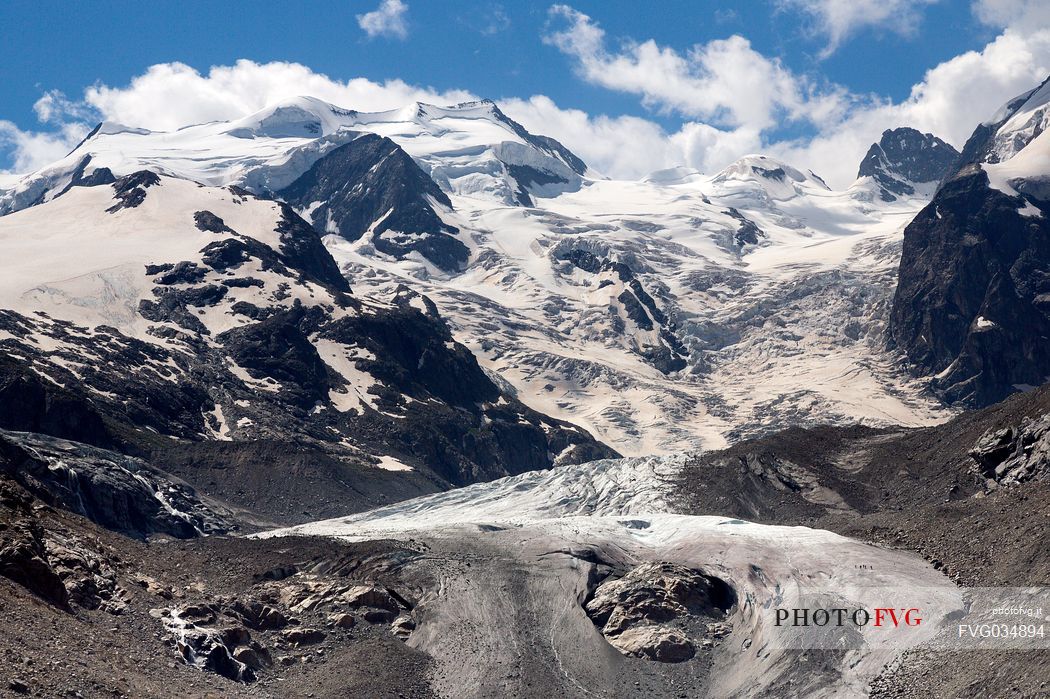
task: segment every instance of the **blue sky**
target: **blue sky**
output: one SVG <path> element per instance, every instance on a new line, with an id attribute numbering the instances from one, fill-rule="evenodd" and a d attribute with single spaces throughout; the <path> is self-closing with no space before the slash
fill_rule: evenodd
<path id="1" fill-rule="evenodd" d="M 939 0 L 753 0 L 746 2 L 640 2 L 578 0 L 563 12 L 552 11 L 552 3 L 385 0 L 388 12 L 371 25 L 361 19 L 369 12 L 384 12 L 379 1 L 315 3 L 267 2 L 240 3 L 8 0 L 0 5 L 0 64 L 4 87 L 0 94 L 0 116 L 10 133 L 28 134 L 58 130 L 60 121 L 91 121 L 98 109 L 71 112 L 43 125 L 33 104 L 55 90 L 77 103 L 88 86 L 99 84 L 121 89 L 153 65 L 180 62 L 204 74 L 213 66 L 229 66 L 240 60 L 297 63 L 339 82 L 361 77 L 380 84 L 393 79 L 441 93 L 457 90 L 498 99 L 546 96 L 561 110 L 579 110 L 593 116 L 640 116 L 672 137 L 688 123 L 710 124 L 749 145 L 792 144 L 821 135 L 829 124 L 826 116 L 786 114 L 796 107 L 774 107 L 775 126 L 760 125 L 761 136 L 739 134 L 741 105 L 709 113 L 701 104 L 679 105 L 666 91 L 649 94 L 645 86 L 622 87 L 612 78 L 597 73 L 614 68 L 612 58 L 630 54 L 631 47 L 650 41 L 688 63 L 693 49 L 735 36 L 745 39 L 755 53 L 789 71 L 792 79 L 821 94 L 845 94 L 840 111 L 864 104 L 902 104 L 929 70 L 969 51 L 981 51 L 1014 28 L 976 6 L 1016 5 L 1027 12 L 1038 0 Z M 604 33 L 599 64 L 573 39 L 551 41 L 557 31 L 584 31 L 595 26 Z M 0 170 L 14 167 L 18 138 L 0 133 Z M 1033 73 L 1044 68 L 1041 56 L 1023 68 Z"/>

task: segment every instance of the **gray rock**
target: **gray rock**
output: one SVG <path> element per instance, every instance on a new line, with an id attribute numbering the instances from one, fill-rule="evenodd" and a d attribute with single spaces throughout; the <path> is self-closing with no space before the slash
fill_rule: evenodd
<path id="1" fill-rule="evenodd" d="M 645 563 L 632 569 L 621 578 L 608 580 L 598 586 L 584 608 L 592 621 L 599 626 L 607 641 L 626 655 L 646 658 L 662 662 L 681 662 L 694 657 L 696 646 L 679 626 L 698 628 L 694 622 L 712 620 L 706 627 L 706 634 L 714 638 L 725 637 L 732 627 L 722 621 L 735 603 L 735 593 L 724 581 L 683 566 L 667 563 Z"/>
<path id="2" fill-rule="evenodd" d="M 610 640 L 610 643 L 627 656 L 641 657 L 662 662 L 681 662 L 691 659 L 695 654 L 695 646 L 684 634 L 672 628 L 660 626 L 637 626 L 627 630 Z"/>
<path id="3" fill-rule="evenodd" d="M 635 625 L 665 622 L 686 615 L 722 618 L 733 603 L 732 591 L 723 581 L 675 564 L 665 563 L 646 563 L 633 569 L 621 578 L 605 582 L 597 587 L 593 597 L 584 607 L 594 623 L 601 625 L 607 637 L 616 635 Z"/>
<path id="4" fill-rule="evenodd" d="M 986 432 L 970 449 L 969 453 L 982 477 L 997 485 L 1009 485 L 1023 482 L 1044 480 L 1050 477 L 1050 413 L 1036 419 L 1024 418 L 1019 425 Z"/>
<path id="5" fill-rule="evenodd" d="M 299 646 L 310 645 L 322 642 L 326 637 L 326 633 L 320 629 L 312 628 L 298 628 L 284 631 L 281 636 L 285 641 L 295 646 Z"/>
<path id="6" fill-rule="evenodd" d="M 329 621 L 337 628 L 341 628 L 345 629 L 352 628 L 356 622 L 354 617 L 349 614 L 343 613 L 341 614 L 337 614 L 329 617 Z"/>
<path id="7" fill-rule="evenodd" d="M 289 618 L 280 610 L 268 605 L 255 601 L 245 602 L 237 599 L 229 607 L 227 611 L 239 618 L 250 628 L 261 631 L 281 629 L 290 624 Z"/>
<path id="8" fill-rule="evenodd" d="M 394 612 L 384 609 L 367 609 L 362 616 L 368 623 L 377 624 L 391 622 L 396 618 L 397 614 Z"/>
<path id="9" fill-rule="evenodd" d="M 386 591 L 374 586 L 357 586 L 343 595 L 343 597 L 350 608 L 371 607 L 378 609 L 386 610 L 395 614 L 400 610 L 400 604 Z"/>
<path id="10" fill-rule="evenodd" d="M 256 643 L 249 645 L 236 648 L 233 653 L 233 657 L 239 662 L 256 671 L 270 667 L 274 664 L 268 651 L 264 648 Z"/>
<path id="11" fill-rule="evenodd" d="M 403 639 L 409 637 L 416 627 L 415 621 L 409 615 L 400 615 L 391 624 L 391 628 L 395 635 Z"/>

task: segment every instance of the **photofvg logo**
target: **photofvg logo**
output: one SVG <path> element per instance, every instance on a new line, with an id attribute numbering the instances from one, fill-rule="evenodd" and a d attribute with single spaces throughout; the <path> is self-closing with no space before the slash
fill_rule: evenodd
<path id="1" fill-rule="evenodd" d="M 756 607 L 756 632 L 767 646 L 783 648 L 856 650 L 875 648 L 908 648 L 919 644 L 946 649 L 967 649 L 984 648 L 1025 650 L 1050 648 L 1050 588 L 963 588 L 946 585 L 920 588 L 786 589 L 776 587 L 772 597 Z"/>
<path id="2" fill-rule="evenodd" d="M 858 628 L 870 626 L 877 628 L 907 626 L 920 626 L 922 622 L 921 611 L 918 607 L 899 608 L 889 607 L 878 607 L 871 610 L 862 608 L 850 609 L 840 607 L 828 609 L 820 608 L 814 609 L 796 608 L 775 608 L 775 625 L 779 627 L 787 625 L 798 627 L 825 627 L 830 625 L 841 627 L 851 624 Z"/>

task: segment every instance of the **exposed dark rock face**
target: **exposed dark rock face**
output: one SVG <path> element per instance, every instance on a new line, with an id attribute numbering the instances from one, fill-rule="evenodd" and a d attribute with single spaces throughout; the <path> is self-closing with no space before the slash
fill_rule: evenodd
<path id="1" fill-rule="evenodd" d="M 308 340 L 303 329 L 311 324 L 302 308 L 284 312 L 279 312 L 257 323 L 228 331 L 219 338 L 232 359 L 256 379 L 269 379 L 287 387 L 286 399 L 304 409 L 326 399 L 330 387 L 326 365 Z"/>
<path id="2" fill-rule="evenodd" d="M 208 232 L 219 233 L 231 233 L 233 232 L 225 223 L 222 219 L 211 212 L 202 210 L 195 213 L 194 218 L 198 229 Z"/>
<path id="3" fill-rule="evenodd" d="M 158 299 L 156 302 L 144 299 L 140 301 L 139 313 L 143 318 L 157 323 L 170 322 L 192 333 L 203 335 L 211 334 L 209 330 L 192 312 L 188 307 L 194 305 L 192 296 L 186 296 L 179 290 L 158 287 L 154 292 Z"/>
<path id="4" fill-rule="evenodd" d="M 288 204 L 281 204 L 282 217 L 275 230 L 280 234 L 280 249 L 281 261 L 290 268 L 300 271 L 300 281 L 312 281 L 334 291 L 349 293 L 351 288 L 331 255 L 325 248 L 319 237 L 309 225 Z"/>
<path id="5" fill-rule="evenodd" d="M 72 187 L 77 186 L 83 186 L 88 187 L 112 184 L 117 180 L 110 169 L 104 167 L 95 169 L 89 176 L 84 174 L 91 161 L 91 155 L 85 155 L 79 163 L 71 176 L 69 185 L 56 196 L 60 196 L 66 192 Z"/>
<path id="6" fill-rule="evenodd" d="M 916 373 L 934 376 L 930 386 L 947 401 L 977 407 L 989 405 L 1022 388 L 1041 385 L 1050 375 L 1050 236 L 1050 192 L 1045 191 L 1046 172 L 1010 180 L 1007 193 L 991 186 L 984 166 L 1018 153 L 1040 134 L 1045 107 L 1026 105 L 1034 90 L 1009 103 L 996 124 L 981 124 L 967 142 L 950 175 L 946 177 L 932 202 L 922 210 L 905 230 L 898 286 L 893 303 L 888 334 L 890 346 L 902 350 Z M 1027 125 L 999 133 L 1006 124 L 1021 109 L 1033 112 Z"/>
<path id="7" fill-rule="evenodd" d="M 912 128 L 903 127 L 884 131 L 879 142 L 871 146 L 859 167 L 858 177 L 871 176 L 881 187 L 880 197 L 886 201 L 894 201 L 898 196 L 915 194 L 914 184 L 939 182 L 949 173 L 959 156 L 959 152 L 949 144 L 929 133 L 923 134 Z"/>
<path id="8" fill-rule="evenodd" d="M 616 318 L 621 332 L 627 329 L 624 320 L 630 320 L 642 332 L 652 334 L 656 338 L 639 338 L 636 351 L 657 369 L 666 374 L 683 369 L 687 364 L 688 351 L 677 335 L 677 325 L 646 289 L 628 264 L 610 259 L 585 248 L 570 244 L 561 247 L 554 252 L 557 258 L 566 260 L 579 269 L 595 275 L 611 271 L 625 287 L 617 297 L 617 301 L 622 305 L 626 319 Z M 601 283 L 601 287 L 612 285 L 613 281 L 606 279 Z M 611 307 L 609 312 L 616 313 L 617 309 Z"/>
<path id="9" fill-rule="evenodd" d="M 759 243 L 761 239 L 766 237 L 765 233 L 756 224 L 734 208 L 729 208 L 727 213 L 734 218 L 741 222 L 734 236 L 734 241 L 737 248 L 742 248 L 747 245 L 755 245 Z"/>
<path id="10" fill-rule="evenodd" d="M 482 403 L 497 401 L 501 392 L 481 369 L 473 355 L 464 346 L 456 344 L 450 349 L 445 343 L 452 344 L 451 332 L 441 319 L 423 313 L 406 303 L 388 313 L 350 317 L 332 323 L 325 330 L 324 337 L 346 342 L 363 341 L 376 359 L 367 360 L 368 371 L 385 383 L 398 387 L 406 395 L 419 400 L 432 396 L 457 407 L 470 408 Z"/>
<path id="11" fill-rule="evenodd" d="M 32 516 L 32 498 L 9 482 L 0 481 L 0 575 L 20 585 L 39 597 L 63 609 L 69 609 L 69 595 L 59 575 L 54 571 L 48 558 L 42 529 Z"/>
<path id="12" fill-rule="evenodd" d="M 378 251 L 400 258 L 415 250 L 442 269 L 457 271 L 467 260 L 469 249 L 453 236 L 459 230 L 443 222 L 435 210 L 435 205 L 451 209 L 451 202 L 432 179 L 392 140 L 373 134 L 365 134 L 325 155 L 291 185 L 275 193 L 278 197 L 301 210 L 321 201 L 311 212 L 314 229 L 321 235 L 334 232 L 349 240 L 356 240 L 370 231 L 371 241 Z"/>
<path id="13" fill-rule="evenodd" d="M 1030 481 L 1050 479 L 1050 413 L 1037 419 L 1023 418 L 1019 424 L 985 433 L 969 452 L 982 476 L 998 485 L 1008 485 Z"/>
<path id="14" fill-rule="evenodd" d="M 147 188 L 160 184 L 160 179 L 157 174 L 146 170 L 142 170 L 120 178 L 113 183 L 113 187 L 116 193 L 115 198 L 119 200 L 117 204 L 106 210 L 110 213 L 114 213 L 123 209 L 137 207 L 145 200 Z"/>
<path id="15" fill-rule="evenodd" d="M 45 502 L 75 512 L 105 527 L 131 536 L 142 537 L 157 533 L 162 533 L 181 538 L 195 537 L 203 533 L 218 533 L 226 531 L 232 526 L 222 515 L 203 503 L 192 488 L 137 459 L 83 444 L 36 435 L 0 431 L 0 472 Z"/>
<path id="16" fill-rule="evenodd" d="M 275 252 L 255 240 L 245 240 L 234 238 L 227 238 L 220 241 L 208 244 L 202 251 L 204 264 L 217 271 L 225 271 L 229 269 L 235 269 L 254 256 L 264 263 L 264 270 L 277 258 Z"/>
<path id="17" fill-rule="evenodd" d="M 507 171 L 518 186 L 515 195 L 520 205 L 530 207 L 535 205 L 529 192 L 529 187 L 533 185 L 564 184 L 568 181 L 558 175 L 546 172 L 530 166 L 517 164 L 506 164 Z"/>
<path id="18" fill-rule="evenodd" d="M 90 404 L 74 394 L 46 380 L 28 368 L 9 357 L 2 357 L 0 361 L 0 428 L 28 432 L 39 432 L 99 446 L 111 446 L 115 443 L 104 424 L 101 414 Z M 3 320 L 0 316 L 0 328 Z"/>
<path id="19" fill-rule="evenodd" d="M 185 284 L 194 284 L 201 281 L 207 274 L 207 270 L 202 268 L 195 263 L 187 261 L 183 261 L 173 265 L 169 264 L 156 266 L 148 265 L 146 269 L 147 274 L 160 274 L 153 280 L 158 284 L 162 285 Z"/>
<path id="20" fill-rule="evenodd" d="M 1032 202 L 1045 212 L 1040 216 L 1026 216 L 1018 212 L 1028 203 L 1021 197 L 1012 197 L 989 187 L 986 172 L 972 165 L 944 184 L 932 202 L 918 214 L 905 231 L 898 287 L 894 299 L 889 328 L 891 345 L 904 351 L 916 371 L 935 376 L 932 386 L 948 400 L 978 407 L 994 403 L 1016 390 L 1015 385 L 1041 385 L 1050 373 L 1050 238 L 1050 205 Z"/>

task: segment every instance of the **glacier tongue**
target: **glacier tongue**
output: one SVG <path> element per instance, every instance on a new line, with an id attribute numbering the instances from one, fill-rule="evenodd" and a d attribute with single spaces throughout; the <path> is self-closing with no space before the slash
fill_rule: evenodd
<path id="1" fill-rule="evenodd" d="M 666 513 L 672 511 L 666 497 L 671 494 L 670 481 L 680 470 L 686 458 L 683 454 L 666 457 L 644 457 L 600 460 L 579 466 L 559 467 L 548 471 L 532 472 L 398 503 L 348 517 L 311 523 L 290 529 L 268 532 L 262 536 L 275 536 L 288 534 L 335 535 L 347 538 L 366 539 L 414 531 L 433 531 L 439 528 L 482 523 L 522 525 L 534 521 L 567 517 L 616 517 L 639 513 Z"/>
<path id="2" fill-rule="evenodd" d="M 686 461 L 682 456 L 601 461 L 513 477 L 404 502 L 354 516 L 267 532 L 259 536 L 328 536 L 356 540 L 387 538 L 424 546 L 427 555 L 406 564 L 406 572 L 430 581 L 414 613 L 421 622 L 409 642 L 434 656 L 443 688 L 460 696 L 482 696 L 493 678 L 502 678 L 513 696 L 520 681 L 505 675 L 503 664 L 522 662 L 537 653 L 540 667 L 559 668 L 555 678 L 546 678 L 560 694 L 575 696 L 613 692 L 622 661 L 605 643 L 580 605 L 589 593 L 596 565 L 623 571 L 646 561 L 677 563 L 723 579 L 734 589 L 737 603 L 726 620 L 733 628 L 724 645 L 715 647 L 706 693 L 710 696 L 763 696 L 774 687 L 791 683 L 801 695 L 829 697 L 864 691 L 873 677 L 900 651 L 929 639 L 949 612 L 961 607 L 961 593 L 943 575 L 913 554 L 884 550 L 825 531 L 799 527 L 760 525 L 723 517 L 675 515 L 670 481 Z M 864 642 L 835 651 L 837 669 L 809 674 L 799 671 L 800 632 L 776 627 L 772 609 L 810 606 L 818 599 L 846 608 L 866 608 L 892 588 L 895 599 L 921 600 L 927 623 L 887 644 L 871 634 Z M 474 663 L 464 664 L 457 649 L 463 647 L 478 648 Z M 513 623 L 524 615 L 528 624 Z"/>

